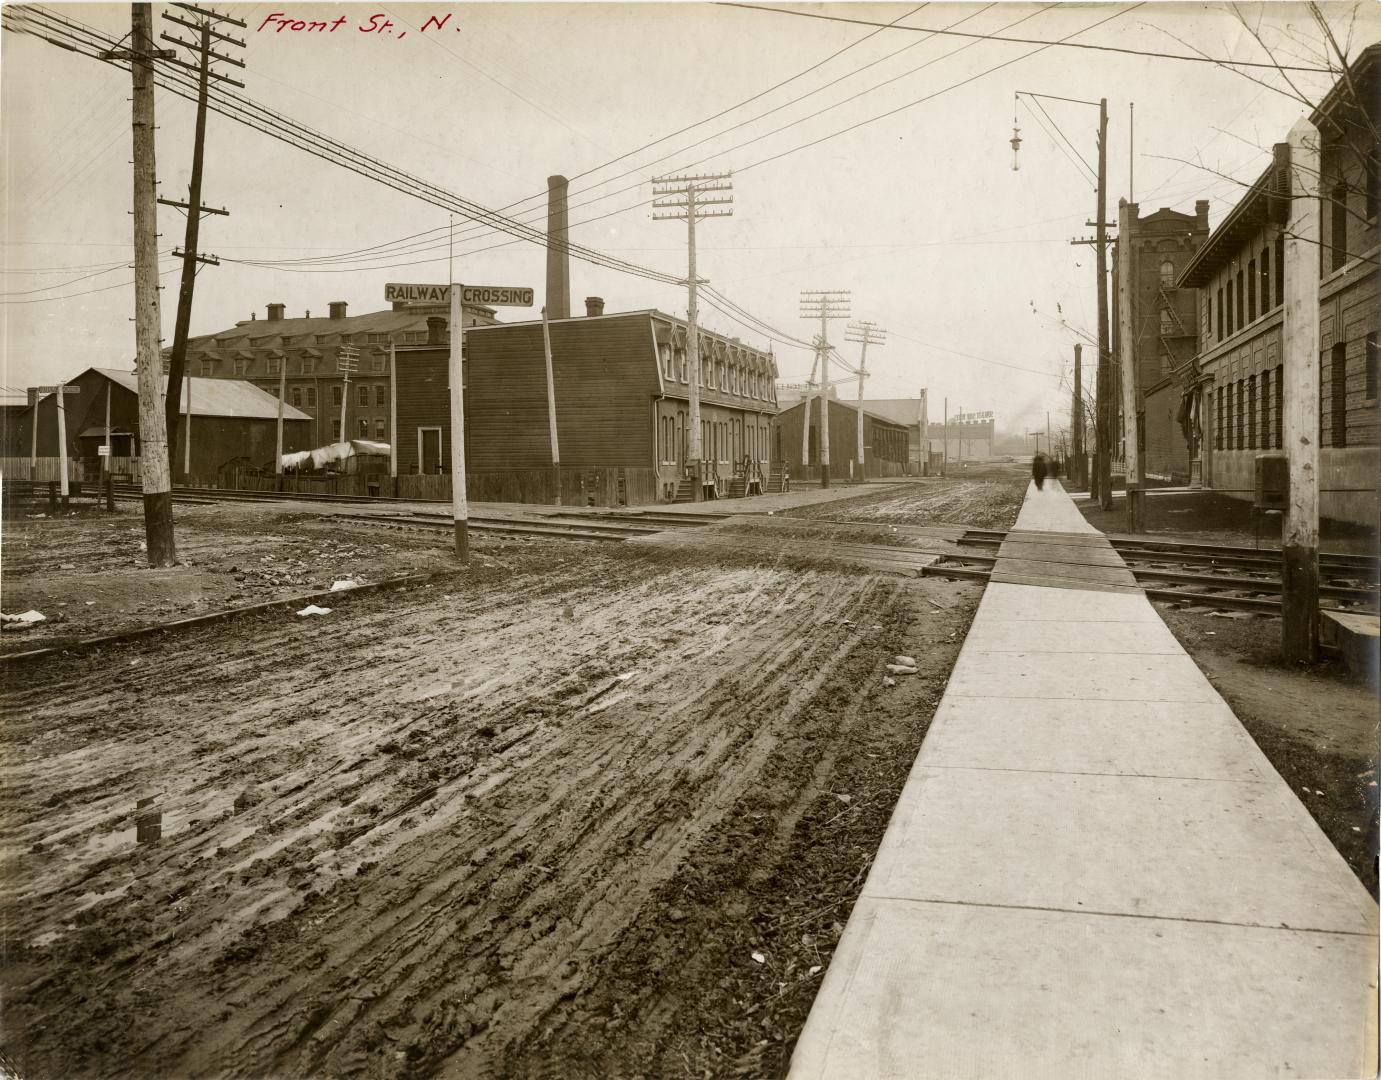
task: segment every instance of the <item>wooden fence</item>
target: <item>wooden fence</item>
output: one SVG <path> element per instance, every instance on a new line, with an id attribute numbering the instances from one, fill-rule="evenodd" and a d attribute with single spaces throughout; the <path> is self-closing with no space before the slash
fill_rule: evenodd
<path id="1" fill-rule="evenodd" d="M 58 481 L 60 477 L 60 457 L 40 457 L 33 461 L 28 457 L 6 456 L 0 458 L 0 475 L 11 481 Z M 69 481 L 81 481 L 85 479 L 82 461 L 78 458 L 69 458 L 67 464 Z"/>

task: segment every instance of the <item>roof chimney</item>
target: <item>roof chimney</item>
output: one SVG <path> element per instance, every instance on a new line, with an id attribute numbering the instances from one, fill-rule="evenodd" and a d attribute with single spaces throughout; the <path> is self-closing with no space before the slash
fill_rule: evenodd
<path id="1" fill-rule="evenodd" d="M 448 340 L 447 331 L 447 319 L 440 316 L 429 316 L 427 320 L 427 345 L 439 345 L 446 344 Z"/>
<path id="2" fill-rule="evenodd" d="M 570 317 L 568 235 L 567 180 L 563 175 L 548 176 L 548 209 L 546 287 L 546 310 L 548 319 L 564 319 Z"/>
<path id="3" fill-rule="evenodd" d="M 267 317 L 269 321 L 279 321 L 283 319 L 285 310 L 285 305 L 281 303 L 273 303 L 267 305 Z"/>
<path id="4" fill-rule="evenodd" d="M 586 312 L 587 317 L 597 317 L 604 315 L 604 298 L 596 296 L 590 296 L 585 298 Z"/>
<path id="5" fill-rule="evenodd" d="M 347 302 L 343 301 L 329 302 L 329 315 L 330 319 L 335 320 L 346 318 Z"/>
<path id="6" fill-rule="evenodd" d="M 1195 226 L 1196 231 L 1208 232 L 1208 222 L 1209 200 L 1204 199 L 1196 200 L 1195 207 L 1195 215 L 1196 219 Z"/>

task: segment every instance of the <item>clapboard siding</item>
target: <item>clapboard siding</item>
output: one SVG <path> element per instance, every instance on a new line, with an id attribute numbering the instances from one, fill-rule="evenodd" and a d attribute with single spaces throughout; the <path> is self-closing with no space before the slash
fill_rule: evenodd
<path id="1" fill-rule="evenodd" d="M 622 316 L 566 320 L 550 324 L 560 457 L 562 465 L 652 467 L 652 403 L 659 390 L 651 320 L 645 312 Z M 471 455 L 466 465 L 474 470 L 538 468 L 551 465 L 544 349 L 541 324 L 483 327 L 467 333 L 467 422 L 471 427 Z"/>

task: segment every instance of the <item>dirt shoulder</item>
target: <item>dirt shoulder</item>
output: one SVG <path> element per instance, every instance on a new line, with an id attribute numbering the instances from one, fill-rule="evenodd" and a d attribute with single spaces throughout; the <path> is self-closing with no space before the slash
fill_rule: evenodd
<path id="1" fill-rule="evenodd" d="M 787 510 L 783 513 L 789 518 L 818 519 L 864 523 L 926 526 L 948 524 L 987 529 L 1008 528 L 1014 523 L 1023 501 L 1028 479 L 1024 471 L 1013 468 L 989 467 L 965 476 L 917 479 L 830 502 Z"/>
<path id="2" fill-rule="evenodd" d="M 506 547 L 448 581 L 402 593 L 348 597 L 329 618 L 309 621 L 281 612 L 29 664 L 5 686 L 3 820 L 5 1051 L 25 1076 L 170 1075 L 312 1076 L 779 1074 L 912 762 L 981 592 L 975 585 L 680 550 L 538 542 Z M 162 839 L 135 843 L 136 802 L 150 797 L 161 811 Z M 898 651 L 923 659 L 922 674 L 883 685 L 883 664 Z"/>

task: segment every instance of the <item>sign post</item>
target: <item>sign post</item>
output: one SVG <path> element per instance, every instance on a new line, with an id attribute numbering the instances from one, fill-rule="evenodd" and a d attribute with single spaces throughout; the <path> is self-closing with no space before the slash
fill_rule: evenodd
<path id="1" fill-rule="evenodd" d="M 464 311 L 461 286 L 453 283 L 449 290 L 450 314 L 450 350 L 449 365 L 451 424 L 451 467 L 455 554 L 462 563 L 468 562 L 468 513 L 466 485 L 463 388 Z"/>
<path id="2" fill-rule="evenodd" d="M 397 392 L 396 343 L 390 342 L 389 351 L 390 373 L 390 388 L 389 392 L 390 410 L 389 430 L 390 434 L 390 473 L 393 483 L 393 496 L 398 497 L 398 444 L 399 434 L 397 428 Z"/>
<path id="3" fill-rule="evenodd" d="M 556 405 L 554 386 L 552 352 L 546 306 L 542 310 L 542 319 L 550 440 L 555 505 L 560 506 L 562 502 Z"/>
<path id="4" fill-rule="evenodd" d="M 112 449 L 111 426 L 111 399 L 113 384 L 108 380 L 106 384 L 105 423 L 105 433 L 104 444 L 97 449 L 103 456 L 102 466 L 106 504 L 106 512 L 114 513 L 113 474 L 110 460 Z"/>
<path id="5" fill-rule="evenodd" d="M 56 395 L 56 402 L 58 433 L 58 450 L 60 462 L 60 489 L 65 503 L 69 493 L 67 469 L 65 409 L 65 396 L 79 394 L 81 388 L 60 384 L 28 388 L 28 394 L 32 405 L 33 423 L 30 476 L 31 480 L 36 479 L 38 404 L 43 395 L 52 394 Z"/>
<path id="6" fill-rule="evenodd" d="M 59 459 L 60 463 L 60 492 L 64 509 L 68 505 L 69 491 L 69 480 L 68 476 L 65 411 L 65 384 L 59 383 L 57 388 L 56 399 Z"/>

